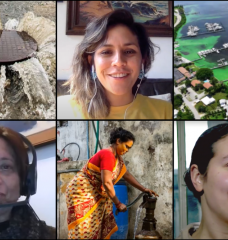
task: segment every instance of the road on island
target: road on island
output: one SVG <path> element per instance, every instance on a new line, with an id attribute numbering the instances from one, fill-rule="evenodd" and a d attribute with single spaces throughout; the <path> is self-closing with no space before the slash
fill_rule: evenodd
<path id="1" fill-rule="evenodd" d="M 192 112 L 194 116 L 195 119 L 199 119 L 201 118 L 194 106 L 193 107 L 192 103 L 187 100 L 186 97 L 183 96 L 179 90 L 179 89 L 174 86 L 174 92 L 177 94 L 181 94 L 183 99 L 185 103 L 189 108 Z"/>
<path id="2" fill-rule="evenodd" d="M 174 28 L 180 23 L 181 19 L 181 15 L 179 13 L 178 9 L 175 9 L 175 13 L 174 13 L 177 18 L 177 20 L 174 26 Z"/>

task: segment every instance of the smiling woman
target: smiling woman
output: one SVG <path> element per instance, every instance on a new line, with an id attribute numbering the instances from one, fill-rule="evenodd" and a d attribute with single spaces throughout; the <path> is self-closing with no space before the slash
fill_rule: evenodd
<path id="1" fill-rule="evenodd" d="M 17 202 L 20 196 L 30 195 L 28 188 L 28 178 L 30 183 L 33 181 L 27 176 L 31 175 L 27 172 L 31 171 L 31 166 L 29 163 L 28 154 L 22 139 L 18 133 L 6 127 L 0 127 L 0 239 L 56 239 L 56 234 L 54 228 L 46 225 L 45 221 L 40 221 L 33 209 L 29 204 L 24 204 L 23 201 Z"/>
<path id="2" fill-rule="evenodd" d="M 85 35 L 83 40 L 76 49 L 73 61 L 73 74 L 71 78 L 67 83 L 70 87 L 71 96 L 63 96 L 58 98 L 58 119 L 64 119 L 68 118 L 75 119 L 155 119 L 172 119 L 172 105 L 162 100 L 151 99 L 137 93 L 145 74 L 149 71 L 154 60 L 154 50 L 155 46 L 147 35 L 146 31 L 141 24 L 135 23 L 131 13 L 123 9 L 118 9 L 97 19 L 88 24 Z"/>

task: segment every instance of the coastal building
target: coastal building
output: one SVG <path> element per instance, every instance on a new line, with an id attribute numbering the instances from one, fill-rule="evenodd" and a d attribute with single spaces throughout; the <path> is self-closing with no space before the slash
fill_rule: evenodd
<path id="1" fill-rule="evenodd" d="M 180 72 L 186 77 L 189 78 L 191 77 L 191 74 L 183 67 L 179 67 L 178 70 Z"/>
<path id="2" fill-rule="evenodd" d="M 177 81 L 175 82 L 179 84 L 181 81 L 185 80 L 185 76 L 176 68 L 174 70 L 174 79 Z"/>
<path id="3" fill-rule="evenodd" d="M 228 100 L 224 99 L 220 99 L 219 102 L 221 107 L 227 110 L 228 106 Z"/>
<path id="4" fill-rule="evenodd" d="M 202 99 L 200 100 L 204 103 L 203 104 L 207 106 L 208 105 L 215 102 L 215 99 L 212 97 L 210 98 L 207 96 Z"/>
<path id="5" fill-rule="evenodd" d="M 206 82 L 203 84 L 204 88 L 209 89 L 211 87 L 213 87 L 213 85 L 208 82 Z"/>
<path id="6" fill-rule="evenodd" d="M 196 72 L 192 72 L 194 73 L 191 73 L 190 78 L 193 78 L 196 74 Z"/>
<path id="7" fill-rule="evenodd" d="M 201 84 L 201 81 L 197 80 L 192 80 L 191 83 L 191 84 L 194 88 L 197 84 Z"/>

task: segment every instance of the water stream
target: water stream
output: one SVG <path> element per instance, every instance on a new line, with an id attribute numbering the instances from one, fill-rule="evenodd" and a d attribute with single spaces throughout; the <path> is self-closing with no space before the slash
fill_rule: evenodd
<path id="1" fill-rule="evenodd" d="M 56 61 L 56 50 L 55 23 L 52 21 L 43 17 L 35 17 L 32 12 L 28 12 L 19 23 L 15 19 L 11 19 L 5 24 L 4 28 L 10 30 L 25 31 L 38 42 L 38 51 L 33 54 L 29 59 L 6 66 L 2 65 L 0 69 L 0 119 L 55 119 L 56 114 L 55 105 L 55 97 Z M 0 29 L 3 28 L 0 19 Z"/>
<path id="2" fill-rule="evenodd" d="M 5 76 L 6 72 L 6 69 L 5 71 L 6 67 L 5 66 L 1 66 L 0 73 L 0 103 L 4 101 L 4 87 L 6 79 L 6 74 Z"/>
<path id="3" fill-rule="evenodd" d="M 137 209 L 136 216 L 136 218 L 134 230 L 134 235 L 133 239 L 135 239 L 135 235 L 137 230 L 138 224 L 141 214 L 143 207 L 141 204 Z"/>

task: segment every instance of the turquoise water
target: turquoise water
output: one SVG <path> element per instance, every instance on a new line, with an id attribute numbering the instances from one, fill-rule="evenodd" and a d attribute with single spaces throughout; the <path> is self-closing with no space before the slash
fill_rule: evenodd
<path id="1" fill-rule="evenodd" d="M 181 45 L 178 49 L 186 59 L 191 60 L 191 61 L 199 58 L 198 52 L 204 50 L 214 48 L 222 48 L 223 44 L 228 43 L 228 36 L 227 32 L 228 28 L 228 1 L 222 2 L 216 1 L 216 3 L 208 1 L 202 2 L 188 1 L 190 2 L 183 1 L 174 2 L 174 5 L 183 5 L 186 13 L 200 12 L 198 14 L 190 15 L 186 15 L 187 23 L 179 30 L 176 41 Z M 190 37 L 179 39 L 180 36 L 187 36 L 188 26 L 191 25 L 197 26 L 200 28 L 199 33 L 203 33 L 206 32 L 205 24 L 206 22 L 211 23 L 217 23 L 222 24 L 226 31 L 209 34 L 201 35 L 194 37 Z M 228 62 L 228 49 L 224 49 L 219 53 L 213 53 L 209 54 L 204 58 L 195 62 L 195 65 L 199 67 L 206 67 L 211 68 L 217 66 L 217 61 L 223 57 Z M 224 80 L 228 79 L 228 67 L 224 67 L 219 69 L 213 70 L 215 77 L 219 80 Z"/>

